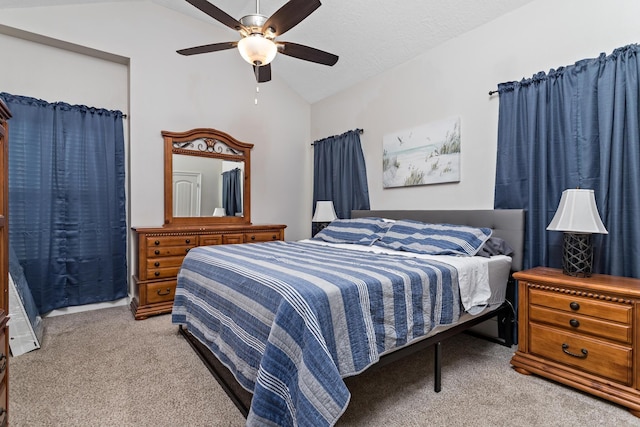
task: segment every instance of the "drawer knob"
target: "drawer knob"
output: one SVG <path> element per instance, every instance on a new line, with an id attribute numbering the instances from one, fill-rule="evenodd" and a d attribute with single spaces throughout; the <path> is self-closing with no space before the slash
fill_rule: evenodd
<path id="1" fill-rule="evenodd" d="M 158 290 L 157 293 L 158 296 L 165 296 L 170 295 L 172 289 L 168 288 L 167 287 L 166 292 L 162 292 L 162 290 Z"/>
<path id="2" fill-rule="evenodd" d="M 569 322 L 572 327 L 576 328 L 580 326 L 580 322 L 576 319 L 570 319 L 570 321 Z"/>
<path id="3" fill-rule="evenodd" d="M 188 253 L 190 249 L 191 248 L 185 248 L 185 253 Z"/>
<path id="4" fill-rule="evenodd" d="M 156 271 L 154 274 L 156 277 L 160 275 L 160 272 Z"/>
<path id="5" fill-rule="evenodd" d="M 187 245 L 188 244 L 190 243 L 190 239 L 186 239 L 185 241 Z"/>
<path id="6" fill-rule="evenodd" d="M 158 241 L 157 239 L 154 243 L 155 245 L 159 245 L 160 243 L 159 239 Z"/>
<path id="7" fill-rule="evenodd" d="M 156 250 L 154 251 L 155 255 L 159 255 L 160 253 L 160 251 L 158 250 Z"/>
<path id="8" fill-rule="evenodd" d="M 156 261 L 154 264 L 155 267 L 159 267 L 160 265 L 160 263 Z"/>
<path id="9" fill-rule="evenodd" d="M 567 349 L 569 349 L 569 345 L 563 342 L 562 347 L 562 351 L 566 354 L 570 355 L 570 356 L 583 359 L 587 357 L 588 353 L 587 349 L 582 348 L 581 350 L 581 354 L 577 354 L 572 352 Z"/>
<path id="10" fill-rule="evenodd" d="M 277 236 L 275 235 L 273 235 L 272 238 L 273 240 L 277 240 Z"/>
<path id="11" fill-rule="evenodd" d="M 251 240 L 255 240 L 256 236 L 255 238 L 255 235 L 252 235 L 251 238 Z"/>
<path id="12" fill-rule="evenodd" d="M 571 302 L 569 305 L 572 310 L 576 311 L 580 309 L 580 307 L 579 303 L 575 302 Z"/>

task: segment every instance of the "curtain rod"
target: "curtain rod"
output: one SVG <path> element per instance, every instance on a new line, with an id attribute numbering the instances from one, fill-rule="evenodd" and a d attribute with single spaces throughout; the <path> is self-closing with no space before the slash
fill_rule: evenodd
<path id="1" fill-rule="evenodd" d="M 492 90 L 494 91 L 490 91 L 488 92 L 489 96 L 493 95 L 494 94 L 500 92 L 497 90 Z"/>
<path id="2" fill-rule="evenodd" d="M 365 130 L 358 128 L 354 130 L 356 131 L 361 135 L 365 132 L 363 131 Z M 324 139 L 338 136 L 340 135 L 335 135 L 328 137 L 322 139 Z M 314 143 L 309 144 L 312 146 L 313 146 L 316 144 Z"/>

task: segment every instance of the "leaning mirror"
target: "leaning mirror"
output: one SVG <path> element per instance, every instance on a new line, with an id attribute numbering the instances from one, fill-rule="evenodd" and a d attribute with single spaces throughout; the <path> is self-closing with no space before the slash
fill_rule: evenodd
<path id="1" fill-rule="evenodd" d="M 253 144 L 241 142 L 223 132 L 213 129 L 200 128 L 181 133 L 162 131 L 165 143 L 165 225 L 173 225 L 250 224 L 250 152 Z"/>

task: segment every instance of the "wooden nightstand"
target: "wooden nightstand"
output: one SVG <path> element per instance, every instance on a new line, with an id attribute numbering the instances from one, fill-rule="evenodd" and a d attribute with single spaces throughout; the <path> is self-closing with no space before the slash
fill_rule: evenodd
<path id="1" fill-rule="evenodd" d="M 633 415 L 640 417 L 640 363 L 638 354 L 640 342 L 640 280 L 604 275 L 594 275 L 588 278 L 580 278 L 564 275 L 561 270 L 539 267 L 513 274 L 518 281 L 518 327 L 519 339 L 518 350 L 510 361 L 516 371 L 525 374 L 536 374 L 576 388 L 627 407 Z"/>

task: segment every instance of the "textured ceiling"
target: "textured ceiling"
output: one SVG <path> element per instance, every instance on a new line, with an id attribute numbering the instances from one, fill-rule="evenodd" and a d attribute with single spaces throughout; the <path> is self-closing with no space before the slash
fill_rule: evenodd
<path id="1" fill-rule="evenodd" d="M 278 39 L 303 44 L 336 54 L 341 58 L 333 68 L 281 55 L 273 61 L 272 70 L 274 77 L 280 78 L 310 103 L 315 102 L 405 62 L 448 40 L 460 35 L 529 3 L 534 0 L 348 0 L 323 0 L 321 6 L 298 25 Z M 201 44 L 238 40 L 239 35 L 182 0 L 148 0 L 154 3 L 210 23 L 218 28 L 227 29 L 230 37 L 220 40 L 202 40 Z M 236 19 L 256 12 L 256 0 L 209 0 L 215 5 Z M 0 0 L 0 8 L 29 7 L 109 2 L 107 0 Z M 284 4 L 286 0 L 261 0 L 259 4 L 261 14 L 269 16 Z M 145 0 L 118 0 L 124 2 Z"/>

